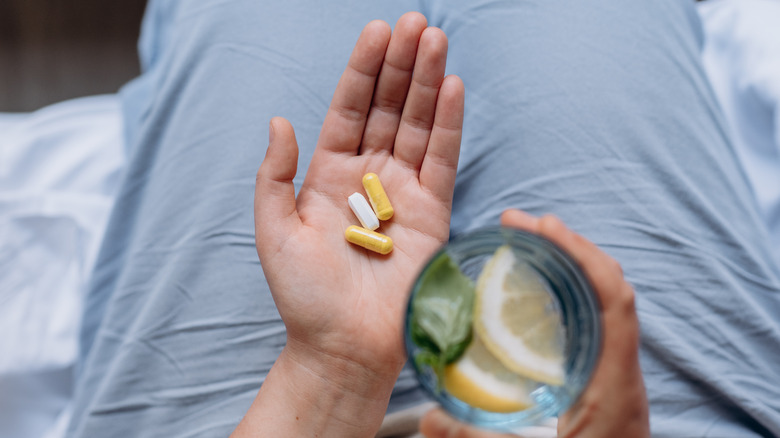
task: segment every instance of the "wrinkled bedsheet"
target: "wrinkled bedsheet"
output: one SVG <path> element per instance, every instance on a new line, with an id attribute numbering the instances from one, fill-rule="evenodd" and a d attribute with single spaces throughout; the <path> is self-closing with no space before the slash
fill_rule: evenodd
<path id="1" fill-rule="evenodd" d="M 495 2 L 445 5 L 434 2 L 403 2 L 382 11 L 363 5 L 323 11 L 299 1 L 282 8 L 212 1 L 188 5 L 156 0 L 149 8 L 140 45 L 146 72 L 117 97 L 104 97 L 45 109 L 33 115 L 0 117 L 0 270 L 0 329 L 17 336 L 0 336 L 0 391 L 25 396 L 0 406 L 0 436 L 61 436 L 69 413 L 61 413 L 78 385 L 71 436 L 209 436 L 227 433 L 243 414 L 284 340 L 283 328 L 270 300 L 254 250 L 251 232 L 251 181 L 263 154 L 267 118 L 283 114 L 294 122 L 302 148 L 299 184 L 331 91 L 361 26 L 374 17 L 393 21 L 406 9 L 418 9 L 447 31 L 451 41 L 450 70 L 465 78 L 468 93 L 466 127 L 453 222 L 454 233 L 494 221 L 503 207 L 520 207 L 535 213 L 554 212 L 619 259 L 636 288 L 643 331 L 643 363 L 652 406 L 653 432 L 659 436 L 766 436 L 778 433 L 778 275 L 766 227 L 777 237 L 776 173 L 765 171 L 775 163 L 778 123 L 756 123 L 751 111 L 777 107 L 777 88 L 760 86 L 776 75 L 745 77 L 745 71 L 770 72 L 778 65 L 740 47 L 769 42 L 756 23 L 762 14 L 733 12 L 776 2 L 710 1 L 700 5 L 705 21 L 705 64 L 726 116 L 722 116 L 694 57 L 702 41 L 691 8 L 670 3 L 617 7 L 603 0 L 589 6 L 530 3 L 521 6 Z M 73 376 L 80 308 L 107 216 L 117 188 L 126 150 L 131 163 L 87 299 L 77 384 Z M 391 412 L 424 400 L 407 371 L 399 381 Z M 603 22 L 604 16 L 634 24 L 647 61 L 607 34 L 630 35 L 627 23 Z M 126 119 L 125 142 L 120 141 L 120 114 Z M 654 92 L 671 80 L 667 92 Z"/>
<path id="2" fill-rule="evenodd" d="M 780 279 L 768 245 L 769 237 L 699 59 L 703 37 L 694 3 L 673 0 L 509 1 L 405 1 L 389 3 L 292 1 L 281 3 L 212 0 L 199 2 L 152 1 L 141 42 L 145 74 L 121 92 L 131 157 L 85 303 L 78 381 L 69 436 L 225 436 L 241 418 L 286 339 L 255 254 L 252 228 L 253 178 L 264 153 L 268 119 L 279 114 L 293 121 L 301 147 L 300 184 L 331 94 L 360 28 L 372 18 L 394 22 L 405 10 L 418 9 L 450 35 L 449 71 L 461 75 L 468 91 L 462 158 L 454 198 L 453 234 L 494 222 L 505 207 L 517 207 L 538 214 L 552 211 L 619 260 L 635 289 L 642 328 L 642 365 L 647 382 L 653 432 L 660 436 L 765 436 L 780 433 Z M 411 375 L 403 373 L 389 409 L 396 410 L 422 401 Z"/>

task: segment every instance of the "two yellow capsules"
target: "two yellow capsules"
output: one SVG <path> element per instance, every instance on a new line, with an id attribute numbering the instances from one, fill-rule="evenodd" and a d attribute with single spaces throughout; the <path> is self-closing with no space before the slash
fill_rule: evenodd
<path id="1" fill-rule="evenodd" d="M 349 242 L 383 255 L 392 251 L 393 247 L 392 241 L 388 236 L 372 231 L 379 227 L 379 220 L 387 220 L 391 218 L 394 212 L 391 204 L 377 175 L 373 173 L 368 173 L 363 177 L 362 182 L 371 203 L 371 208 L 360 193 L 353 193 L 348 199 L 349 206 L 363 227 L 349 226 L 345 232 L 345 238 Z"/>

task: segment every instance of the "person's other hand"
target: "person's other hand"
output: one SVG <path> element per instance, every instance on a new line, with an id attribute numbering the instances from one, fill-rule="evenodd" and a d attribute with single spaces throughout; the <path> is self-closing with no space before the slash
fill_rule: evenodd
<path id="1" fill-rule="evenodd" d="M 427 27 L 426 19 L 417 12 L 403 15 L 392 34 L 389 26 L 380 20 L 369 23 L 363 30 L 336 89 L 303 185 L 296 200 L 293 183 L 297 168 L 298 148 L 290 122 L 277 117 L 271 121 L 270 144 L 257 176 L 255 203 L 256 247 L 274 299 L 287 330 L 286 357 L 303 364 L 326 363 L 331 376 L 356 367 L 367 375 L 393 383 L 406 359 L 401 337 L 403 312 L 413 278 L 428 257 L 448 238 L 452 196 L 462 130 L 464 87 L 459 77 L 444 77 L 448 39 L 440 29 Z M 392 238 L 395 250 L 383 257 L 346 242 L 344 235 L 346 227 L 359 224 L 348 206 L 347 197 L 354 192 L 364 193 L 361 180 L 365 172 L 377 173 L 395 209 L 395 215 L 376 230 Z"/>
<path id="2" fill-rule="evenodd" d="M 586 274 L 601 302 L 601 316 L 604 330 L 601 356 L 588 386 L 575 404 L 558 420 L 558 437 L 650 437 L 648 406 L 638 357 L 639 343 L 639 325 L 634 303 L 634 290 L 624 279 L 620 265 L 591 242 L 570 230 L 557 217 L 545 216 L 539 219 L 517 210 L 506 210 L 500 219 L 502 225 L 532 232 L 548 239 L 570 254 Z M 507 436 L 484 431 L 456 421 L 438 409 L 426 414 L 421 423 L 421 430 L 427 438 L 461 437 L 466 438 L 488 438 Z"/>

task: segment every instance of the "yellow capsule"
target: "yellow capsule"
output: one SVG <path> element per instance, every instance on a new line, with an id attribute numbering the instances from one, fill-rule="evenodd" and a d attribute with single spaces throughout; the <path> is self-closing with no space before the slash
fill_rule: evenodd
<path id="1" fill-rule="evenodd" d="M 384 221 L 389 219 L 393 216 L 394 212 L 393 208 L 381 183 L 378 176 L 374 173 L 368 173 L 363 176 L 362 183 L 368 196 L 370 202 L 376 214 L 377 218 Z"/>
<path id="2" fill-rule="evenodd" d="M 393 248 L 393 242 L 389 237 L 371 230 L 353 225 L 350 225 L 345 232 L 345 239 L 349 242 L 375 252 L 385 255 L 391 252 Z"/>

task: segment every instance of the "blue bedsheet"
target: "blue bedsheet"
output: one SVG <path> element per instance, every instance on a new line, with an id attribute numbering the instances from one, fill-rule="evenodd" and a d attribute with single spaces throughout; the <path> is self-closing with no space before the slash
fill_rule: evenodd
<path id="1" fill-rule="evenodd" d="M 451 37 L 448 70 L 463 77 L 467 92 L 465 128 L 452 222 L 453 234 L 494 222 L 505 207 L 518 207 L 536 214 L 554 212 L 621 262 L 636 291 L 642 331 L 642 364 L 650 399 L 652 429 L 656 436 L 780 436 L 780 274 L 767 246 L 768 238 L 699 61 L 701 30 L 692 1 L 576 0 L 339 2 L 220 0 L 182 2 L 157 0 L 150 3 L 141 44 L 145 74 L 122 91 L 131 163 L 108 228 L 85 308 L 76 400 L 68 436 L 226 436 L 240 420 L 285 341 L 284 329 L 267 288 L 254 250 L 252 212 L 254 174 L 264 154 L 268 119 L 279 114 L 293 121 L 301 148 L 298 183 L 302 182 L 329 99 L 361 27 L 377 17 L 393 23 L 406 10 L 419 10 Z M 418 403 L 422 397 L 409 373 L 400 377 L 390 410 Z"/>

